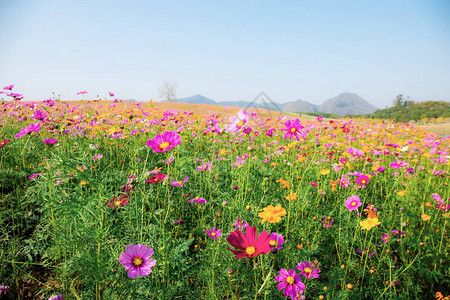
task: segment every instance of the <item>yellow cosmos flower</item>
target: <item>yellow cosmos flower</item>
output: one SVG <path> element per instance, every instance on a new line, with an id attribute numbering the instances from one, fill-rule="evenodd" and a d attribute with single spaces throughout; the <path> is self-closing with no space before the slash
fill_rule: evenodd
<path id="1" fill-rule="evenodd" d="M 274 207 L 270 205 L 265 208 L 264 208 L 262 212 L 258 213 L 258 216 L 262 218 L 261 224 L 263 224 L 267 221 L 270 223 L 276 223 L 280 221 L 281 221 L 281 216 L 285 216 L 286 214 L 286 210 L 280 206 L 282 205 L 278 203 L 278 205 Z"/>
<path id="2" fill-rule="evenodd" d="M 319 174 L 322 175 L 326 175 L 330 173 L 330 170 L 326 169 L 322 169 Z"/>
<path id="3" fill-rule="evenodd" d="M 369 230 L 378 225 L 382 223 L 378 221 L 378 218 L 367 218 L 365 221 L 361 221 L 360 223 L 361 229 L 365 230 Z"/>
<path id="4" fill-rule="evenodd" d="M 427 221 L 431 219 L 431 216 L 430 216 L 426 214 L 422 214 L 421 217 L 423 220 L 423 221 Z"/>
<path id="5" fill-rule="evenodd" d="M 399 191 L 396 193 L 400 196 L 405 196 L 407 192 L 405 191 L 407 190 L 401 190 L 403 191 Z"/>
<path id="6" fill-rule="evenodd" d="M 84 180 L 82 180 L 80 184 L 80 186 L 90 184 Z"/>
<path id="7" fill-rule="evenodd" d="M 284 198 L 288 200 L 290 201 L 295 200 L 297 200 L 298 196 L 296 193 L 291 193 L 286 197 Z"/>

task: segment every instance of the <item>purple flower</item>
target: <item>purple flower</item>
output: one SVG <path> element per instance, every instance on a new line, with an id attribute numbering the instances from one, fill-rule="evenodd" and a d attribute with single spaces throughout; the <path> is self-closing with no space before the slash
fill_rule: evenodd
<path id="1" fill-rule="evenodd" d="M 269 245 L 273 248 L 277 248 L 275 249 L 280 250 L 284 248 L 279 245 L 282 245 L 284 243 L 284 239 L 282 235 L 277 233 L 271 233 L 270 239 L 269 241 Z"/>
<path id="2" fill-rule="evenodd" d="M 389 238 L 391 238 L 391 235 L 387 233 L 383 233 L 385 234 L 380 237 L 383 239 L 383 244 L 386 244 Z"/>
<path id="3" fill-rule="evenodd" d="M 212 230 L 207 228 L 206 231 L 208 237 L 216 239 L 218 241 L 220 236 L 222 236 L 221 230 L 216 228 L 217 227 L 215 227 L 214 226 Z"/>
<path id="4" fill-rule="evenodd" d="M 31 117 L 38 120 L 43 120 L 48 117 L 48 113 L 45 111 L 36 110 L 32 116 Z"/>
<path id="5" fill-rule="evenodd" d="M 369 177 L 365 175 L 361 176 L 356 179 L 356 183 L 359 185 L 363 186 L 367 184 L 369 181 Z"/>
<path id="6" fill-rule="evenodd" d="M 64 300 L 63 295 L 61 294 L 57 294 L 59 295 L 55 295 L 47 299 L 50 300 Z"/>
<path id="7" fill-rule="evenodd" d="M 322 221 L 323 227 L 325 227 L 330 228 L 334 221 L 334 219 L 328 216 L 327 216 L 323 218 Z"/>
<path id="8" fill-rule="evenodd" d="M 193 205 L 195 201 L 198 204 L 202 203 L 206 204 L 207 203 L 206 199 L 198 197 L 188 200 L 189 203 L 190 201 L 192 206 Z"/>
<path id="9" fill-rule="evenodd" d="M 30 124 L 30 125 L 22 129 L 20 129 L 20 133 L 17 133 L 15 136 L 15 138 L 19 138 L 24 136 L 32 132 L 36 132 L 41 130 L 41 128 L 40 124 Z"/>
<path id="10" fill-rule="evenodd" d="M 320 270 L 314 266 L 313 262 L 311 262 L 305 261 L 307 262 L 302 262 L 297 265 L 296 268 L 300 270 L 300 274 L 304 276 L 308 279 L 312 278 L 313 277 L 317 279 L 319 276 Z"/>
<path id="11" fill-rule="evenodd" d="M 237 217 L 235 223 L 231 224 L 236 228 L 234 229 L 241 229 L 245 228 L 249 226 L 249 224 L 241 218 Z"/>
<path id="12" fill-rule="evenodd" d="M 93 156 L 93 160 L 95 161 L 98 161 L 103 158 L 103 155 L 101 154 L 97 154 Z"/>
<path id="13" fill-rule="evenodd" d="M 280 291 L 284 289 L 283 293 L 285 297 L 291 297 L 291 299 L 298 299 L 302 295 L 306 288 L 306 287 L 301 280 L 300 276 L 292 269 L 289 270 L 289 273 L 286 269 L 282 269 L 279 271 L 280 275 L 275 275 L 275 280 L 280 282 L 278 285 L 278 290 Z"/>
<path id="14" fill-rule="evenodd" d="M 8 291 L 9 287 L 7 286 L 0 286 L 0 294 L 1 296 L 2 292 L 4 292 Z"/>
<path id="15" fill-rule="evenodd" d="M 201 163 L 201 166 L 197 166 L 196 169 L 199 170 L 203 170 L 212 171 L 212 169 L 210 168 L 214 167 L 210 161 L 209 160 L 206 165 L 203 163 Z"/>
<path id="16" fill-rule="evenodd" d="M 125 268 L 128 272 L 128 277 L 137 278 L 140 274 L 140 276 L 144 277 L 148 275 L 152 272 L 151 268 L 155 266 L 157 260 L 153 259 L 150 259 L 154 252 L 152 248 L 148 248 L 144 245 L 140 244 L 134 245 L 131 244 L 126 247 L 125 251 L 120 256 L 118 260 Z"/>
<path id="17" fill-rule="evenodd" d="M 53 138 L 48 138 L 41 141 L 43 142 L 43 143 L 47 145 L 53 145 L 57 143 L 59 141 Z"/>

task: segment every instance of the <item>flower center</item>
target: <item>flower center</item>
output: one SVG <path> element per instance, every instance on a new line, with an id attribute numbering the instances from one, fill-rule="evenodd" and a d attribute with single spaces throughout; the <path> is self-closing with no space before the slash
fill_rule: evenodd
<path id="1" fill-rule="evenodd" d="M 290 283 L 288 284 L 292 284 L 296 281 L 295 280 L 292 276 L 288 276 L 286 279 L 286 282 Z"/>
<path id="2" fill-rule="evenodd" d="M 242 121 L 238 122 L 237 126 L 239 127 L 243 126 L 245 122 L 241 120 Z"/>
<path id="3" fill-rule="evenodd" d="M 271 247 L 273 247 L 277 246 L 277 242 L 274 240 L 270 240 L 269 243 Z"/>
<path id="4" fill-rule="evenodd" d="M 366 180 L 364 179 L 362 180 L 361 181 L 362 184 L 366 184 Z"/>
<path id="5" fill-rule="evenodd" d="M 132 263 L 135 267 L 140 267 L 143 263 L 143 259 L 140 257 L 134 257 Z"/>
<path id="6" fill-rule="evenodd" d="M 167 142 L 164 142 L 160 144 L 159 147 L 160 149 L 164 149 L 170 146 L 171 145 Z"/>
<path id="7" fill-rule="evenodd" d="M 294 133 L 298 130 L 295 128 L 291 128 L 290 131 L 292 133 Z"/>
<path id="8" fill-rule="evenodd" d="M 256 251 L 255 247 L 251 246 L 250 246 L 246 248 L 245 252 L 249 255 L 251 255 L 255 253 Z"/>
<path id="9" fill-rule="evenodd" d="M 118 200 L 113 203 L 118 207 L 120 206 L 121 202 L 122 201 Z"/>
<path id="10" fill-rule="evenodd" d="M 307 267 L 306 268 L 305 267 L 303 271 L 308 274 L 311 274 L 312 272 L 311 268 Z"/>
<path id="11" fill-rule="evenodd" d="M 353 201 L 351 204 L 352 208 L 353 207 L 357 205 L 356 201 Z"/>
<path id="12" fill-rule="evenodd" d="M 211 236 L 216 236 L 216 233 L 213 232 L 212 231 Z"/>

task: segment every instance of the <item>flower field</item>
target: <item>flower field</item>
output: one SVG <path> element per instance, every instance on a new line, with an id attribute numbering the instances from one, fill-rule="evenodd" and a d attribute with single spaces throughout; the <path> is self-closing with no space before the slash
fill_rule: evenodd
<path id="1" fill-rule="evenodd" d="M 47 299 L 54 296 L 66 299 L 286 299 L 441 299 L 450 294 L 449 191 L 450 140 L 411 125 L 362 120 L 309 118 L 233 108 L 145 102 L 97 101 L 62 102 L 50 99 L 42 102 L 5 101 L 0 108 L 0 299 Z"/>

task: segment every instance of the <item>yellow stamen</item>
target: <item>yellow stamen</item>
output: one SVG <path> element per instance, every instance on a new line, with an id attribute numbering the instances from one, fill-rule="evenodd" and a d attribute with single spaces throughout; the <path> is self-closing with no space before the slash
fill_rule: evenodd
<path id="1" fill-rule="evenodd" d="M 291 130 L 291 133 L 294 133 L 298 130 L 295 128 L 291 128 L 290 132 Z"/>
<path id="2" fill-rule="evenodd" d="M 237 125 L 239 127 L 243 126 L 245 122 L 244 121 L 240 121 Z"/>
<path id="3" fill-rule="evenodd" d="M 160 144 L 159 147 L 160 149 L 164 149 L 170 146 L 171 145 L 167 142 L 164 142 Z"/>
<path id="4" fill-rule="evenodd" d="M 295 280 L 292 276 L 288 276 L 286 279 L 286 281 L 290 284 L 292 284 L 296 281 Z"/>
<path id="5" fill-rule="evenodd" d="M 351 204 L 352 208 L 353 207 L 357 205 L 356 201 L 353 201 Z"/>
<path id="6" fill-rule="evenodd" d="M 121 203 L 121 201 L 119 200 L 114 202 L 117 207 L 119 207 Z"/>
<path id="7" fill-rule="evenodd" d="M 143 263 L 143 259 L 140 257 L 134 257 L 132 262 L 135 267 L 138 267 L 142 265 Z"/>
<path id="8" fill-rule="evenodd" d="M 250 246 L 244 251 L 249 255 L 251 255 L 255 253 L 256 251 L 255 247 L 251 246 Z"/>
<path id="9" fill-rule="evenodd" d="M 305 267 L 303 271 L 308 274 L 312 273 L 312 269 L 308 267 L 306 267 L 306 269 Z"/>
<path id="10" fill-rule="evenodd" d="M 271 247 L 273 247 L 277 246 L 277 244 L 275 240 L 270 240 L 269 243 Z"/>
<path id="11" fill-rule="evenodd" d="M 216 236 L 216 233 L 212 232 L 211 231 L 211 236 Z"/>

